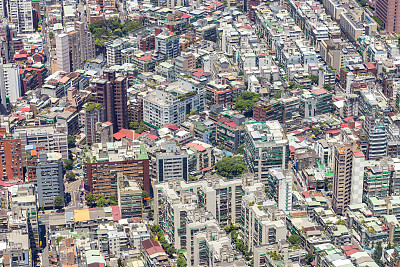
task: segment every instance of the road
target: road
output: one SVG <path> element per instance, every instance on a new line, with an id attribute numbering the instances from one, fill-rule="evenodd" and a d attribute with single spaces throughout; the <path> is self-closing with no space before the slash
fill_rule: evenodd
<path id="1" fill-rule="evenodd" d="M 45 235 L 44 233 L 45 240 L 42 240 L 45 247 L 44 247 L 40 256 L 41 260 L 41 266 L 44 267 L 50 267 L 50 263 L 49 244 L 48 236 L 49 220 L 49 214 L 42 214 L 40 215 L 39 216 L 39 224 L 44 225 L 45 231 Z"/>

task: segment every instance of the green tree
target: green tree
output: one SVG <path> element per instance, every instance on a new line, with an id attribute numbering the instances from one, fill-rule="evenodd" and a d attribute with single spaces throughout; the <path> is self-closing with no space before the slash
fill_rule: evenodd
<path id="1" fill-rule="evenodd" d="M 241 96 L 237 97 L 235 100 L 235 109 L 241 111 L 249 111 L 253 109 L 254 104 L 258 102 L 260 97 L 260 95 L 252 92 L 246 91 L 244 91 Z"/>
<path id="2" fill-rule="evenodd" d="M 76 176 L 76 174 L 71 171 L 70 171 L 66 173 L 65 177 L 67 181 L 71 181 L 75 180 Z"/>
<path id="3" fill-rule="evenodd" d="M 288 241 L 293 245 L 297 245 L 301 243 L 301 239 L 298 235 L 294 234 L 293 234 L 289 236 Z"/>
<path id="4" fill-rule="evenodd" d="M 116 28 L 113 32 L 113 35 L 117 37 L 121 37 L 123 34 L 121 29 L 119 27 L 117 30 Z"/>
<path id="5" fill-rule="evenodd" d="M 282 92 L 280 91 L 278 91 L 273 97 L 274 99 L 278 99 L 282 97 L 281 96 Z"/>
<path id="6" fill-rule="evenodd" d="M 68 170 L 72 170 L 73 168 L 73 161 L 71 159 L 67 159 L 63 161 L 64 165 L 63 163 L 65 169 Z"/>
<path id="7" fill-rule="evenodd" d="M 95 197 L 92 193 L 88 193 L 86 197 L 86 202 L 89 207 L 91 207 L 95 206 L 96 202 L 96 198 Z"/>
<path id="8" fill-rule="evenodd" d="M 325 177 L 324 180 L 324 185 L 326 191 L 328 189 L 329 181 L 328 177 Z"/>
<path id="9" fill-rule="evenodd" d="M 187 266 L 187 262 L 186 261 L 182 255 L 181 254 L 176 262 L 178 267 L 185 267 Z"/>
<path id="10" fill-rule="evenodd" d="M 118 267 L 124 267 L 125 265 L 124 266 L 124 262 L 120 257 L 118 260 Z"/>
<path id="11" fill-rule="evenodd" d="M 328 84 L 324 84 L 323 87 L 324 89 L 330 92 L 332 91 L 332 89 L 330 85 Z"/>
<path id="12" fill-rule="evenodd" d="M 139 122 L 130 122 L 128 127 L 130 128 L 128 129 L 135 130 L 139 128 Z"/>
<path id="13" fill-rule="evenodd" d="M 314 257 L 313 254 L 309 253 L 307 253 L 305 257 L 305 264 L 310 265 L 313 260 Z"/>
<path id="14" fill-rule="evenodd" d="M 215 164 L 215 168 L 217 172 L 217 174 L 228 179 L 232 179 L 240 176 L 247 171 L 247 168 L 242 156 L 236 156 L 234 157 L 226 157 L 219 161 Z"/>
<path id="15" fill-rule="evenodd" d="M 237 154 L 243 155 L 244 153 L 244 144 L 240 145 L 236 151 L 236 155 Z"/>
<path id="16" fill-rule="evenodd" d="M 190 113 L 190 116 L 196 115 L 197 113 L 197 111 L 196 110 L 192 110 Z"/>
<path id="17" fill-rule="evenodd" d="M 96 197 L 96 203 L 97 207 L 106 207 L 108 206 L 108 202 L 103 195 L 99 194 Z"/>
<path id="18" fill-rule="evenodd" d="M 118 201 L 115 195 L 111 195 L 107 200 L 107 204 L 110 206 L 114 206 L 118 205 Z"/>
<path id="19" fill-rule="evenodd" d="M 57 209 L 61 209 L 64 205 L 62 197 L 59 195 L 55 197 L 53 203 L 54 207 Z"/>
<path id="20" fill-rule="evenodd" d="M 376 264 L 378 264 L 380 266 L 384 266 L 384 265 L 381 259 L 382 257 L 382 251 L 383 251 L 382 247 L 382 243 L 383 242 L 379 241 L 376 246 L 374 251 L 372 257 Z"/>
<path id="21" fill-rule="evenodd" d="M 67 137 L 68 147 L 71 148 L 75 147 L 76 145 L 76 140 L 75 136 L 71 135 L 68 135 Z"/>
<path id="22" fill-rule="evenodd" d="M 319 81 L 319 76 L 317 75 L 310 75 L 309 77 L 311 81 L 312 84 L 317 85 Z"/>
<path id="23" fill-rule="evenodd" d="M 143 199 L 148 197 L 148 193 L 147 192 L 143 190 L 141 196 L 142 194 L 142 197 Z"/>
<path id="24" fill-rule="evenodd" d="M 54 37 L 54 33 L 53 32 L 49 32 L 48 36 L 51 41 Z"/>

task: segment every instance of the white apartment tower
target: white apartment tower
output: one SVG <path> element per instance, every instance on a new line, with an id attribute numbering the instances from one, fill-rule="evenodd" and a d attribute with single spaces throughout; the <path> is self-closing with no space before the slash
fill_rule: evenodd
<path id="1" fill-rule="evenodd" d="M 57 35 L 56 40 L 57 68 L 58 71 L 69 72 L 74 71 L 78 69 L 82 69 L 84 61 L 95 57 L 95 49 L 94 40 L 91 33 L 86 29 L 86 24 L 82 22 L 77 21 L 74 26 L 76 26 L 74 30 L 67 33 Z"/>
<path id="2" fill-rule="evenodd" d="M 58 71 L 69 72 L 71 67 L 69 51 L 69 41 L 68 34 L 60 34 L 56 36 L 56 45 L 57 65 L 57 69 Z"/>
<path id="3" fill-rule="evenodd" d="M 14 24 L 16 29 L 17 29 L 18 33 L 28 33 L 34 31 L 33 20 L 33 12 L 32 1 L 28 0 L 9 0 L 7 5 L 8 11 L 8 16 L 10 24 Z M 3 11 L 4 14 L 4 8 Z"/>
<path id="4" fill-rule="evenodd" d="M 21 87 L 20 72 L 18 64 L 12 65 L 14 64 L 0 64 L 0 98 L 1 104 L 3 111 L 11 104 L 9 103 L 15 103 L 21 95 Z"/>

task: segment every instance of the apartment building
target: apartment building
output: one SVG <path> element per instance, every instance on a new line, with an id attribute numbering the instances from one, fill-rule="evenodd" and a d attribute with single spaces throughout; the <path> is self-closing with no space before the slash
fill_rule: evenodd
<path id="1" fill-rule="evenodd" d="M 118 205 L 121 210 L 121 214 L 122 218 L 132 218 L 137 217 L 142 218 L 142 191 L 136 181 L 130 180 L 121 173 L 117 173 L 118 185 Z"/>
<path id="2" fill-rule="evenodd" d="M 246 123 L 244 127 L 244 137 L 245 149 L 244 158 L 249 171 L 256 176 L 257 181 L 266 184 L 268 177 L 270 168 L 279 168 L 286 169 L 289 158 L 289 146 L 286 134 L 279 122 L 275 120 L 276 121 L 271 121 L 252 123 Z"/>
<path id="3" fill-rule="evenodd" d="M 397 14 L 396 9 L 396 8 L 399 3 L 397 0 L 377 0 L 376 3 L 376 16 L 383 22 L 385 26 L 385 30 L 388 32 L 391 32 L 399 34 L 400 33 L 399 14 Z"/>
<path id="4" fill-rule="evenodd" d="M 337 214 L 343 214 L 347 208 L 348 205 L 360 203 L 360 197 L 364 194 L 361 185 L 363 181 L 364 157 L 363 153 L 358 151 L 354 142 L 347 142 L 345 143 L 339 143 L 334 146 L 333 187 L 333 199 L 332 204 L 333 208 Z"/>
<path id="5" fill-rule="evenodd" d="M 294 175 L 291 170 L 284 170 L 277 168 L 270 168 L 269 171 L 269 178 L 266 185 L 266 192 L 269 198 L 275 200 L 278 204 L 278 209 L 285 211 L 292 211 L 292 186 Z"/>
<path id="6" fill-rule="evenodd" d="M 247 194 L 243 197 L 241 205 L 241 233 L 244 243 L 248 246 L 250 250 L 254 251 L 255 247 L 279 242 L 286 239 L 286 231 L 287 231 L 285 223 L 282 219 L 272 220 L 270 209 L 274 210 L 276 203 L 267 201 L 264 193 L 264 185 L 260 183 L 255 183 L 253 186 L 249 187 Z"/>
<path id="7" fill-rule="evenodd" d="M 54 208 L 53 202 L 56 196 L 61 196 L 64 202 L 64 197 L 63 168 L 62 157 L 60 153 L 41 153 L 39 156 L 39 161 L 36 167 L 36 172 L 38 191 L 38 201 L 40 207 L 49 208 Z"/>
<path id="8" fill-rule="evenodd" d="M 75 21 L 74 24 L 74 30 L 69 32 L 63 33 L 56 35 L 56 44 L 57 66 L 57 71 L 67 72 L 71 72 L 80 69 L 84 69 L 84 61 L 95 57 L 95 50 L 94 39 L 91 34 L 87 29 L 86 23 Z"/>
<path id="9" fill-rule="evenodd" d="M 164 31 L 156 36 L 155 39 L 155 50 L 160 52 L 166 59 L 170 59 L 178 57 L 180 52 L 179 39 L 179 37 L 168 31 Z"/>
<path id="10" fill-rule="evenodd" d="M 60 132 L 55 129 L 53 125 L 43 125 L 45 126 L 27 127 L 20 127 L 15 129 L 15 133 L 19 134 L 21 141 L 21 147 L 25 148 L 26 146 L 31 145 L 38 148 L 44 148 L 44 153 L 50 153 L 52 152 L 61 153 L 63 159 L 68 159 L 68 149 L 67 134 Z M 23 152 L 23 157 L 25 160 L 25 155 Z"/>
<path id="11" fill-rule="evenodd" d="M 156 154 L 157 170 L 157 182 L 161 183 L 162 182 L 166 182 L 172 179 L 181 179 L 188 182 L 188 155 L 186 151 L 182 150 L 178 147 L 177 147 L 175 143 L 165 144 L 165 152 L 159 152 Z"/>
<path id="12" fill-rule="evenodd" d="M 385 159 L 377 161 L 369 161 L 365 164 L 363 181 L 363 201 L 365 202 L 368 198 L 375 197 L 382 199 L 390 195 L 390 185 L 392 178 L 392 164 Z"/>
<path id="13" fill-rule="evenodd" d="M 102 106 L 101 104 L 87 103 L 85 106 L 84 114 L 85 116 L 85 124 L 86 144 L 91 145 L 92 143 L 96 143 L 96 124 L 101 121 L 101 110 Z"/>
<path id="14" fill-rule="evenodd" d="M 122 128 L 127 129 L 128 127 L 128 119 L 127 96 L 127 81 L 126 77 L 116 75 L 116 71 L 109 69 L 103 71 L 103 78 L 94 80 L 94 91 L 90 97 L 89 96 L 89 101 L 98 104 L 102 105 L 101 114 L 101 122 L 111 122 L 114 128 L 114 132 L 119 132 Z"/>
<path id="15" fill-rule="evenodd" d="M 174 83 L 163 89 L 158 89 L 150 93 L 145 97 L 143 99 L 143 121 L 147 124 L 153 127 L 158 128 L 165 124 L 170 123 L 177 125 L 185 121 L 187 115 L 192 111 L 201 111 L 205 106 L 205 92 L 203 88 L 197 88 L 190 83 L 181 81 Z"/>
<path id="16" fill-rule="evenodd" d="M 22 158 L 22 153 L 21 140 L 17 136 L 15 137 L 4 135 L 0 140 L 0 158 L 1 166 L 0 171 L 1 181 L 10 181 L 15 182 L 24 180 Z"/>
<path id="17" fill-rule="evenodd" d="M 150 193 L 149 168 L 149 164 L 148 159 L 135 160 L 134 158 L 129 160 L 115 161 L 105 161 L 89 163 L 85 163 L 87 174 L 86 179 L 89 186 L 90 190 L 93 194 L 102 194 L 106 196 L 114 195 L 117 196 L 117 174 L 120 172 L 134 180 L 138 182 L 149 195 Z"/>
<path id="18" fill-rule="evenodd" d="M 187 183 L 181 180 L 171 180 L 167 183 L 162 183 L 154 185 L 154 190 L 155 202 L 154 215 L 156 223 L 161 222 L 165 216 L 165 202 L 176 203 L 181 203 L 177 201 L 179 200 L 183 203 L 188 203 L 189 199 L 196 200 L 197 206 L 191 208 L 189 209 L 199 208 L 203 208 L 213 216 L 219 224 L 239 223 L 240 219 L 240 208 L 242 197 L 242 188 L 240 179 L 235 179 L 226 181 L 218 177 L 207 176 L 205 180 Z M 165 201 L 158 201 L 162 199 Z M 178 197 L 177 192 L 180 194 Z"/>
<path id="19" fill-rule="evenodd" d="M 190 173 L 196 173 L 196 172 L 209 170 L 213 167 L 215 163 L 214 150 L 213 146 L 200 141 L 195 140 L 186 144 L 185 148 L 188 154 L 188 168 Z"/>
<path id="20" fill-rule="evenodd" d="M 8 20 L 9 18 L 10 23 L 15 25 L 16 29 L 19 34 L 25 33 L 29 33 L 34 32 L 34 11 L 32 2 L 27 0 L 11 0 L 6 2 L 7 6 Z"/>
<path id="21" fill-rule="evenodd" d="M 175 58 L 175 72 L 178 74 L 183 73 L 187 73 L 187 72 L 196 68 L 196 59 L 194 55 L 190 52 L 182 52 L 182 55 Z"/>
<path id="22" fill-rule="evenodd" d="M 5 114 L 5 112 L 9 110 L 11 104 L 15 103 L 22 94 L 22 90 L 20 73 L 20 69 L 18 64 L 0 64 L 0 101 L 1 106 L 0 109 L 0 113 Z"/>

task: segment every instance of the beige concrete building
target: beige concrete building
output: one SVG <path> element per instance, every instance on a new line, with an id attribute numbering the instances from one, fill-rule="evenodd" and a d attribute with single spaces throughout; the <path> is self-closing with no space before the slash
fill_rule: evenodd
<path id="1" fill-rule="evenodd" d="M 334 211 L 338 214 L 343 214 L 350 203 L 351 197 L 351 185 L 353 158 L 353 153 L 356 148 L 356 143 L 343 143 L 341 144 L 337 144 L 334 148 L 334 157 L 333 180 L 333 199 L 332 204 Z"/>

